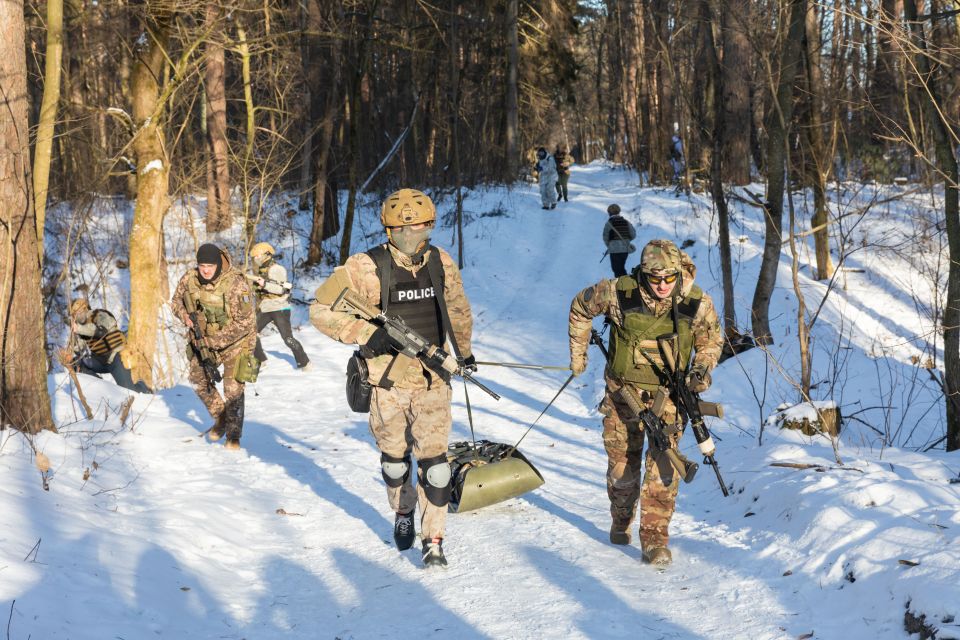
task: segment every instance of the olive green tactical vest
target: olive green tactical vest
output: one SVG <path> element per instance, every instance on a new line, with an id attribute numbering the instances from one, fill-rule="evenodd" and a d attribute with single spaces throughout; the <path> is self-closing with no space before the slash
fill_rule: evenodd
<path id="1" fill-rule="evenodd" d="M 205 333 L 209 335 L 216 334 L 228 325 L 232 319 L 229 313 L 226 299 L 228 274 L 224 273 L 220 276 L 212 289 L 201 286 L 198 277 L 194 276 L 189 282 L 187 295 L 191 296 L 198 309 L 203 313 L 206 322 Z"/>
<path id="2" fill-rule="evenodd" d="M 659 316 L 654 315 L 642 299 L 637 281 L 631 276 L 623 276 L 617 279 L 616 288 L 623 315 L 623 326 L 611 324 L 609 371 L 613 376 L 653 393 L 661 385 L 666 383 L 666 370 L 655 338 L 675 331 L 672 311 Z M 703 295 L 702 289 L 694 285 L 687 297 L 678 303 L 677 333 L 679 337 L 680 365 L 682 370 L 686 368 L 693 350 L 694 340 L 692 324 Z"/>

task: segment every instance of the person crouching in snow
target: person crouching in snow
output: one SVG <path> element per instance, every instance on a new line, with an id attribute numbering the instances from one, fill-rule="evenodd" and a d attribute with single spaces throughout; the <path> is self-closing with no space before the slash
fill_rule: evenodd
<path id="1" fill-rule="evenodd" d="M 555 159 L 547 151 L 544 147 L 540 147 L 537 152 L 538 161 L 536 166 L 539 176 L 539 184 L 542 203 L 542 209 L 555 209 L 557 201 L 556 185 L 558 180 L 558 174 Z"/>

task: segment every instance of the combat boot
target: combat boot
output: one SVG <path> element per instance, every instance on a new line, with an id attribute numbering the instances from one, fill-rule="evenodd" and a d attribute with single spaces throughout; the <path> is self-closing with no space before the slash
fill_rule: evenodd
<path id="1" fill-rule="evenodd" d="M 414 512 L 411 511 L 405 514 L 397 512 L 396 516 L 394 530 L 394 538 L 397 549 L 403 551 L 410 549 L 414 542 L 416 533 L 413 518 Z"/>
<path id="2" fill-rule="evenodd" d="M 629 523 L 625 524 L 626 525 L 614 521 L 610 529 L 610 543 L 617 545 L 630 545 L 632 537 L 629 528 Z"/>
<path id="3" fill-rule="evenodd" d="M 423 563 L 426 568 L 435 567 L 444 567 L 448 564 L 442 549 L 442 538 L 434 538 L 432 539 L 424 539 L 422 543 L 423 547 L 423 556 L 422 554 Z"/>
<path id="4" fill-rule="evenodd" d="M 225 449 L 233 451 L 240 450 L 241 448 L 239 439 L 232 438 L 228 438 L 224 446 Z"/>
<path id="5" fill-rule="evenodd" d="M 672 561 L 672 555 L 668 548 L 664 546 L 653 546 L 643 551 L 643 560 L 647 563 L 658 566 L 664 566 L 669 565 Z"/>
<path id="6" fill-rule="evenodd" d="M 214 424 L 204 435 L 209 442 L 217 442 L 222 438 L 225 432 L 225 429 L 223 425 L 223 413 L 221 413 L 217 418 Z"/>

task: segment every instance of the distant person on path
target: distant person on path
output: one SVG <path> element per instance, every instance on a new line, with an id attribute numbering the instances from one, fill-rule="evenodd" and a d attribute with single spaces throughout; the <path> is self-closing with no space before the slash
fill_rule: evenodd
<path id="1" fill-rule="evenodd" d="M 620 215 L 621 210 L 618 204 L 612 204 L 607 207 L 608 219 L 603 230 L 603 239 L 610 257 L 610 262 L 614 277 L 626 276 L 625 264 L 628 255 L 637 249 L 631 242 L 636 238 L 636 232 L 632 224 Z"/>
<path id="2" fill-rule="evenodd" d="M 226 435 L 226 449 L 239 450 L 244 419 L 245 382 L 249 381 L 244 365 L 251 359 L 256 340 L 254 296 L 242 272 L 233 268 L 227 253 L 213 244 L 207 243 L 200 246 L 196 254 L 197 266 L 183 275 L 171 299 L 171 310 L 191 331 L 189 351 L 189 380 L 215 422 L 206 433 L 206 438 L 214 443 Z M 215 381 L 209 378 L 211 371 L 218 371 L 221 363 L 223 367 L 223 396 L 218 392 Z M 199 343 L 192 336 L 195 325 L 199 330 Z M 203 362 L 205 355 L 211 359 Z"/>
<path id="3" fill-rule="evenodd" d="M 537 152 L 537 156 L 538 160 L 536 166 L 539 177 L 539 184 L 542 203 L 542 208 L 546 210 L 555 208 L 557 201 L 557 184 L 558 176 L 556 163 L 554 159 L 547 151 L 544 147 L 540 147 Z"/>
<path id="4" fill-rule="evenodd" d="M 561 198 L 564 202 L 568 202 L 568 185 L 570 174 L 570 168 L 574 161 L 565 144 L 557 144 L 554 154 L 554 158 L 558 175 L 558 180 L 556 186 L 558 203 Z"/>
<path id="5" fill-rule="evenodd" d="M 445 534 L 445 521 L 452 490 L 451 468 L 447 459 L 448 441 L 452 424 L 450 376 L 427 366 L 420 358 L 407 359 L 386 328 L 344 311 L 335 311 L 330 307 L 347 287 L 384 313 L 400 319 L 435 346 L 445 349 L 447 340 L 464 368 L 477 369 L 471 351 L 472 313 L 456 263 L 445 251 L 429 243 L 436 218 L 435 206 L 427 195 L 414 189 L 402 189 L 386 198 L 380 216 L 389 241 L 366 252 L 352 255 L 316 290 L 316 302 L 311 305 L 310 320 L 319 331 L 344 344 L 358 344 L 367 384 L 372 385 L 369 408 L 369 426 L 380 453 L 380 465 L 390 509 L 395 513 L 394 538 L 397 549 L 403 552 L 411 547 L 416 539 L 415 510 L 420 505 L 419 527 L 422 546 L 422 562 L 428 567 L 447 565 L 442 546 Z M 414 473 L 418 473 L 416 489 L 411 479 Z"/>
<path id="6" fill-rule="evenodd" d="M 273 323 L 279 331 L 281 337 L 294 356 L 297 368 L 302 371 L 309 369 L 310 362 L 300 342 L 293 336 L 291 322 L 290 293 L 292 286 L 287 280 L 286 269 L 274 260 L 275 250 L 269 243 L 261 242 L 254 245 L 250 251 L 250 256 L 256 271 L 256 276 L 248 276 L 256 288 L 257 300 L 256 329 L 258 335 L 254 353 L 261 364 L 268 360 L 260 341 L 259 334 L 268 324 Z"/>
<path id="7" fill-rule="evenodd" d="M 143 381 L 133 382 L 131 371 L 123 364 L 121 353 L 126 342 L 125 334 L 119 329 L 115 316 L 105 309 L 92 310 L 87 298 L 76 298 L 70 302 L 71 332 L 69 344 L 62 352 L 65 366 L 69 366 L 78 372 L 98 377 L 109 372 L 118 386 L 140 393 L 154 393 Z"/>
<path id="8" fill-rule="evenodd" d="M 684 186 L 685 178 L 684 174 L 686 166 L 683 143 L 678 132 L 675 132 L 671 139 L 670 154 L 670 163 L 673 170 L 672 182 L 675 186 L 674 195 L 679 196 L 681 191 L 686 190 L 689 196 L 689 189 Z"/>
<path id="9" fill-rule="evenodd" d="M 639 499 L 640 507 L 639 536 L 645 562 L 664 566 L 673 560 L 668 546 L 668 527 L 674 512 L 680 477 L 660 451 L 648 443 L 642 485 L 641 480 L 645 432 L 620 395 L 625 384 L 650 408 L 658 388 L 669 384 L 655 337 L 675 331 L 679 337 L 679 366 L 687 372 L 687 382 L 693 392 L 705 391 L 711 383 L 710 373 L 721 355 L 723 336 L 711 297 L 694 284 L 696 269 L 689 256 L 668 240 L 652 240 L 643 249 L 640 263 L 629 276 L 599 282 L 581 291 L 572 302 L 569 315 L 571 370 L 575 376 L 585 371 L 593 318 L 603 315 L 610 325 L 609 358 L 605 373 L 606 391 L 599 410 L 603 415 L 603 441 L 608 456 L 607 491 L 611 507 L 610 542 L 623 546 L 631 543 L 631 527 Z M 677 447 L 685 419 L 668 398 L 661 416 L 673 449 Z"/>

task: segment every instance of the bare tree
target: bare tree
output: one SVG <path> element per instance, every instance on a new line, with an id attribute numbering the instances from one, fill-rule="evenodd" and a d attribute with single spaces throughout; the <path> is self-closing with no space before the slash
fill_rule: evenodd
<path id="1" fill-rule="evenodd" d="M 232 223 L 230 200 L 229 149 L 227 135 L 227 104 L 225 80 L 225 53 L 220 37 L 222 10 L 217 0 L 207 0 L 205 22 L 206 39 L 204 88 L 206 101 L 207 187 L 208 195 L 207 204 L 206 229 L 210 233 L 226 230 Z"/>
<path id="2" fill-rule="evenodd" d="M 24 10 L 23 0 L 0 2 L 0 257 L 0 366 L 0 427 L 9 426 L 32 434 L 45 429 L 54 430 L 46 377 L 46 368 L 37 227 L 32 198 L 33 189 L 29 158 L 28 105 Z"/>
<path id="3" fill-rule="evenodd" d="M 33 176 L 38 244 L 38 249 L 42 266 L 44 249 L 43 241 L 46 205 L 48 190 L 52 148 L 60 94 L 60 83 L 63 41 L 63 0 L 47 0 L 47 44 L 45 54 L 44 88 L 36 139 Z"/>

